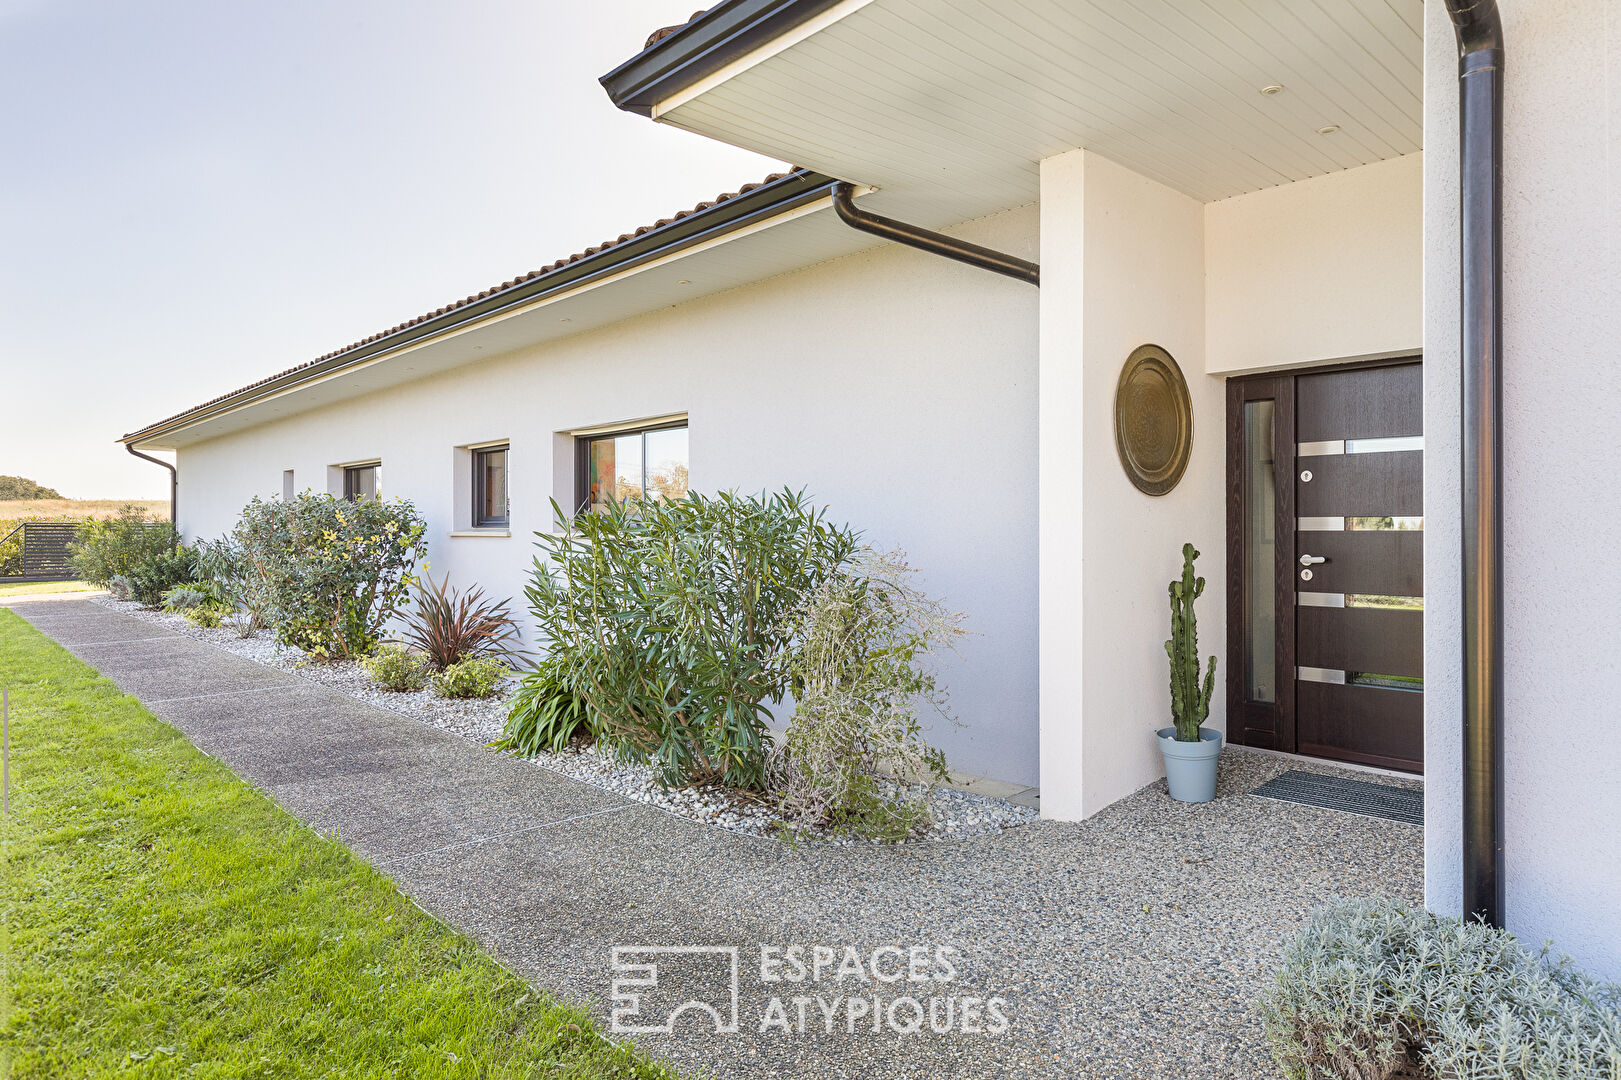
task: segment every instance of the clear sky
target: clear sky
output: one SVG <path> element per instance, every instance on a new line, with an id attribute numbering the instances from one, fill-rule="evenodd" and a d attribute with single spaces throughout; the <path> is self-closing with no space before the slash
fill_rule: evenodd
<path id="1" fill-rule="evenodd" d="M 773 172 L 781 164 L 615 110 L 595 79 L 638 50 L 649 31 L 690 16 L 695 0 L 461 0 L 278 0 L 268 3 L 0 0 L 0 354 L 0 474 L 26 476 L 74 498 L 162 497 L 168 473 L 126 455 L 116 436 Z"/>

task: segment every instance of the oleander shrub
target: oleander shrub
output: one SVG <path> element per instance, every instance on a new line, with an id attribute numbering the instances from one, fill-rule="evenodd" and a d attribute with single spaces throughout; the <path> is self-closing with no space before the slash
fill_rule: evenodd
<path id="1" fill-rule="evenodd" d="M 104 519 L 89 519 L 81 522 L 69 547 L 69 560 L 76 574 L 83 580 L 101 586 L 109 586 L 113 576 L 125 576 L 133 583 L 144 573 L 149 579 L 155 576 L 149 572 L 155 561 L 173 554 L 182 541 L 173 523 L 153 518 L 141 507 L 132 504 L 123 507 L 116 516 Z M 159 589 L 157 595 L 142 602 L 154 605 L 160 601 L 163 589 Z M 177 579 L 164 588 L 179 583 Z"/>
<path id="2" fill-rule="evenodd" d="M 922 712 L 952 724 L 946 691 L 931 661 L 962 638 L 964 617 L 925 595 L 916 585 L 916 573 L 900 551 L 878 552 L 863 546 L 848 566 L 811 589 L 790 613 L 786 624 L 795 643 L 786 661 L 796 703 L 795 712 L 772 757 L 772 780 L 785 818 L 846 835 L 885 840 L 904 839 L 928 820 L 927 792 L 931 782 L 946 779 L 946 758 L 925 742 Z"/>
<path id="3" fill-rule="evenodd" d="M 559 753 L 577 740 L 594 736 L 586 702 L 562 676 L 555 665 L 543 660 L 537 666 L 524 674 L 511 704 L 503 735 L 493 746 L 529 757 L 541 752 Z"/>
<path id="4" fill-rule="evenodd" d="M 1387 899 L 1345 900 L 1316 910 L 1304 930 L 1285 947 L 1282 968 L 1261 1002 L 1262 1019 L 1277 1063 L 1291 1080 L 1383 1080 L 1394 1077 L 1429 1077 L 1438 1080 L 1611 1080 L 1621 1077 L 1621 987 L 1582 975 L 1568 959 L 1526 949 L 1509 933 L 1476 922 L 1442 917 Z"/>
<path id="5" fill-rule="evenodd" d="M 611 501 L 601 511 L 566 517 L 554 502 L 558 529 L 537 539 L 540 549 L 526 594 L 542 646 L 559 679 L 583 698 L 592 726 L 604 744 L 623 759 L 652 764 L 664 784 L 719 782 L 741 789 L 762 790 L 767 781 L 769 703 L 780 703 L 790 686 L 785 660 L 791 641 L 788 616 L 799 600 L 847 563 L 857 544 L 852 529 L 832 525 L 802 494 L 786 490 L 772 495 L 689 494 L 683 498 Z"/>
<path id="6" fill-rule="evenodd" d="M 409 692 L 421 690 L 426 685 L 434 672 L 431 663 L 423 655 L 396 644 L 386 643 L 379 646 L 374 653 L 360 661 L 364 670 L 384 689 L 397 692 Z"/>
<path id="7" fill-rule="evenodd" d="M 425 572 L 416 585 L 415 606 L 405 617 L 404 639 L 419 650 L 438 671 L 467 659 L 482 656 L 507 656 L 513 653 L 518 630 L 510 615 L 508 601 L 487 599 L 480 586 L 460 591 L 451 588 L 448 576 L 437 585 Z"/>
<path id="8" fill-rule="evenodd" d="M 399 499 L 350 502 L 332 495 L 307 492 L 291 500 L 254 500 L 245 508 L 229 540 L 240 548 L 245 595 L 253 597 L 251 607 L 264 613 L 282 643 L 302 649 L 317 660 L 367 656 L 377 646 L 383 627 L 399 613 L 415 577 L 416 564 L 426 555 L 425 525 L 411 502 Z"/>
<path id="9" fill-rule="evenodd" d="M 227 537 L 214 540 L 201 540 L 194 545 L 197 580 L 207 586 L 222 609 L 221 614 L 241 638 L 253 637 L 258 630 L 268 626 L 272 600 L 263 577 L 255 573 L 242 545 Z"/>
<path id="10" fill-rule="evenodd" d="M 502 661 L 493 657 L 473 657 L 453 664 L 441 671 L 432 674 L 430 681 L 433 693 L 438 697 L 451 699 L 487 698 L 493 695 L 503 682 L 512 675 L 512 670 Z"/>

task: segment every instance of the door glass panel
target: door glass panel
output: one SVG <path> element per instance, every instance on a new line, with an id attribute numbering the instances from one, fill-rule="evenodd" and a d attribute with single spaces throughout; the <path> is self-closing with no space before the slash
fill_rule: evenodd
<path id="1" fill-rule="evenodd" d="M 1344 606 L 1351 608 L 1376 608 L 1390 610 L 1402 610 L 1423 611 L 1423 597 L 1376 594 L 1362 594 L 1352 593 L 1344 595 Z"/>
<path id="2" fill-rule="evenodd" d="M 1244 403 L 1244 504 L 1245 508 L 1244 553 L 1247 590 L 1244 619 L 1245 694 L 1248 701 L 1271 703 L 1276 701 L 1276 550 L 1273 418 L 1275 403 L 1269 399 Z"/>
<path id="3" fill-rule="evenodd" d="M 1354 516 L 1344 518 L 1344 529 L 1348 531 L 1422 531 L 1424 519 L 1420 516 Z"/>

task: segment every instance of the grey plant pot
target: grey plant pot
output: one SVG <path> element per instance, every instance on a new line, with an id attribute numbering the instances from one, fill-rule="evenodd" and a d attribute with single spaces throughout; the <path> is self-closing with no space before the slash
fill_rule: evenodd
<path id="1" fill-rule="evenodd" d="M 1200 727 L 1200 742 L 1183 742 L 1176 740 L 1174 726 L 1157 730 L 1158 741 L 1166 771 L 1168 788 L 1172 798 L 1182 802 L 1199 803 L 1212 801 L 1215 796 L 1219 756 L 1222 744 L 1222 733 Z"/>

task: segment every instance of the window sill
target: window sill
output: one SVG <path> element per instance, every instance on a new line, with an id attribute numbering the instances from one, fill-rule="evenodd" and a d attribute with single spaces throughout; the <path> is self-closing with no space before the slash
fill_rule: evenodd
<path id="1" fill-rule="evenodd" d="M 480 537 L 494 538 L 511 536 L 510 528 L 492 527 L 476 528 L 450 531 L 449 536 L 453 538 Z"/>

